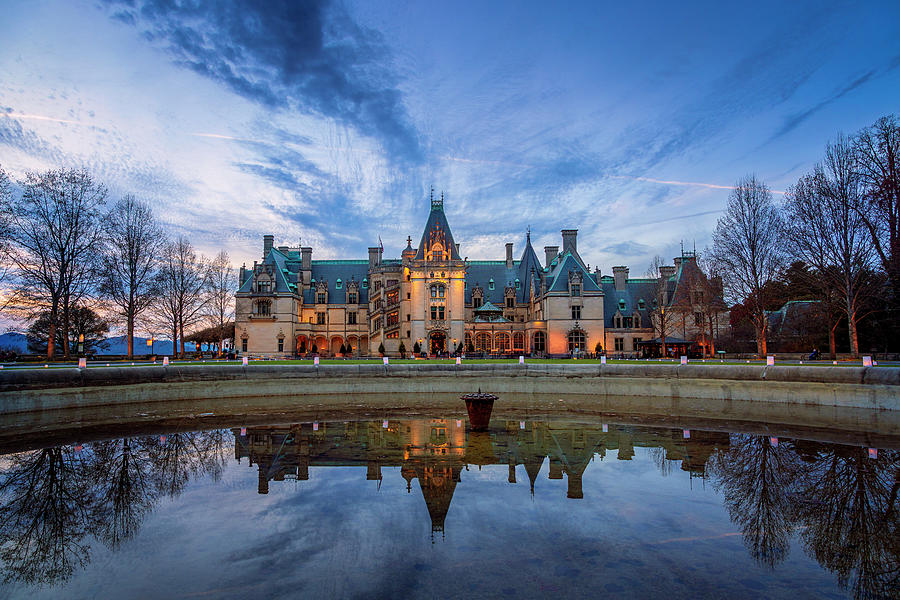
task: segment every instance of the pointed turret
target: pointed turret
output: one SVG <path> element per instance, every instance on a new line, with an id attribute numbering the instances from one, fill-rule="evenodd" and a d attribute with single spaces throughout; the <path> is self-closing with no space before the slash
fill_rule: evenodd
<path id="1" fill-rule="evenodd" d="M 439 200 L 435 199 L 432 190 L 431 203 L 431 211 L 415 256 L 415 260 L 461 260 L 443 209 L 444 200 L 442 194 Z"/>

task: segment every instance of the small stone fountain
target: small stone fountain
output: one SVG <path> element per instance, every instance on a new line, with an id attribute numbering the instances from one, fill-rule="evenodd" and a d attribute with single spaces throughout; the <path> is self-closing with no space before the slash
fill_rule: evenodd
<path id="1" fill-rule="evenodd" d="M 470 427 L 472 431 L 487 431 L 494 402 L 498 397 L 489 393 L 483 393 L 479 388 L 478 392 L 466 394 L 460 397 L 465 401 L 469 419 Z"/>

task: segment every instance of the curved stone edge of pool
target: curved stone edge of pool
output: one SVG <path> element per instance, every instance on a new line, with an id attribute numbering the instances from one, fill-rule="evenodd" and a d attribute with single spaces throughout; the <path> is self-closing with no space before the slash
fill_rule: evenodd
<path id="1" fill-rule="evenodd" d="M 690 398 L 849 407 L 900 411 L 900 368 L 712 365 L 596 364 L 434 364 L 268 365 L 259 363 L 248 365 L 188 365 L 120 367 L 104 368 L 0 371 L 0 414 L 137 402 L 150 402 L 204 398 L 230 398 L 246 396 L 282 396 L 286 394 L 427 393 L 461 393 L 479 388 L 497 393 L 545 393 L 656 397 L 661 399 Z"/>

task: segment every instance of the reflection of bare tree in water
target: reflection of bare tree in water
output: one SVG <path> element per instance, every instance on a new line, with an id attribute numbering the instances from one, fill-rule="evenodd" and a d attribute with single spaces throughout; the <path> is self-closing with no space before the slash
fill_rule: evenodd
<path id="1" fill-rule="evenodd" d="M 90 545 L 84 538 L 89 532 L 113 550 L 136 534 L 144 517 L 150 512 L 161 494 L 178 495 L 192 477 L 209 476 L 216 480 L 220 479 L 226 462 L 226 430 L 169 435 L 164 443 L 157 437 L 98 442 L 86 445 L 80 454 L 66 446 L 7 456 L 8 465 L 0 474 L 0 554 L 7 581 L 48 584 L 64 581 L 90 560 Z"/>
<path id="2" fill-rule="evenodd" d="M 661 446 L 654 446 L 649 449 L 649 454 L 650 458 L 657 467 L 661 475 L 665 477 L 671 474 L 680 461 L 667 458 L 667 449 Z"/>
<path id="3" fill-rule="evenodd" d="M 720 452 L 711 460 L 710 469 L 715 481 L 716 488 L 723 492 L 725 504 L 731 518 L 742 529 L 744 542 L 751 554 L 759 563 L 772 568 L 786 558 L 795 518 L 794 487 L 799 467 L 798 456 L 788 442 L 773 447 L 768 437 L 745 435 L 732 435 L 730 448 L 725 452 Z"/>
<path id="4" fill-rule="evenodd" d="M 803 476 L 799 515 L 806 528 L 802 536 L 805 549 L 823 566 L 837 574 L 842 587 L 851 587 L 856 599 L 898 597 L 900 588 L 900 529 L 898 525 L 898 491 L 900 487 L 900 452 L 883 451 L 877 460 L 869 459 L 865 448 L 828 446 L 822 445 Z"/>
<path id="5" fill-rule="evenodd" d="M 151 483 L 149 474 L 152 470 L 152 463 L 144 449 L 145 444 L 139 440 L 125 439 L 117 441 L 98 442 L 92 445 L 96 459 L 93 463 L 91 473 L 96 491 L 95 496 L 94 515 L 98 525 L 95 535 L 109 547 L 115 549 L 137 532 L 144 517 L 152 508 L 158 496 Z"/>
<path id="6" fill-rule="evenodd" d="M 0 474 L 0 556 L 6 568 L 5 581 L 19 580 L 28 583 L 46 583 L 68 579 L 76 568 L 83 566 L 89 559 L 89 545 L 82 541 L 90 529 L 90 487 L 85 475 L 85 467 L 80 457 L 68 448 L 52 448 L 11 456 L 9 467 Z"/>
<path id="7" fill-rule="evenodd" d="M 149 455 L 152 459 L 154 484 L 160 493 L 173 497 L 178 496 L 192 476 L 208 474 L 215 480 L 219 479 L 225 463 L 224 431 L 209 431 L 205 432 L 178 433 L 169 436 L 164 440 L 154 438 L 147 441 Z"/>

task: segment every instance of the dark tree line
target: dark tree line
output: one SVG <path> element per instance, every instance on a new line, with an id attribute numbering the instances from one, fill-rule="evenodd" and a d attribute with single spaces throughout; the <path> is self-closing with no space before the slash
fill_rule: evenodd
<path id="1" fill-rule="evenodd" d="M 133 339 L 136 329 L 169 334 L 173 344 L 183 356 L 185 337 L 198 327 L 217 327 L 220 352 L 233 314 L 233 293 L 237 282 L 227 254 L 221 251 L 212 261 L 198 254 L 185 237 L 170 240 L 148 204 L 128 195 L 110 204 L 106 187 L 94 181 L 86 170 L 54 170 L 41 173 L 28 173 L 16 186 L 0 168 L 0 255 L 12 268 L 1 273 L 10 291 L 3 309 L 31 323 L 28 332 L 29 348 L 52 358 L 60 354 L 66 359 L 78 351 L 89 351 L 104 327 L 98 320 L 124 330 L 128 356 L 134 356 Z"/>
<path id="2" fill-rule="evenodd" d="M 833 355 L 836 350 L 836 327 L 843 326 L 851 355 L 859 356 L 861 321 L 877 322 L 882 335 L 872 334 L 867 340 L 868 347 L 896 351 L 900 332 L 897 322 L 900 309 L 900 123 L 894 115 L 885 117 L 851 137 L 840 136 L 826 145 L 824 159 L 788 189 L 783 203 L 776 203 L 768 187 L 752 175 L 739 180 L 729 197 L 725 214 L 717 223 L 710 256 L 714 272 L 723 279 L 726 292 L 734 304 L 732 322 L 751 324 L 758 354 L 763 357 L 768 351 L 770 313 L 786 302 L 776 283 L 788 279 L 805 293 L 801 299 L 817 301 L 816 317 Z"/>

